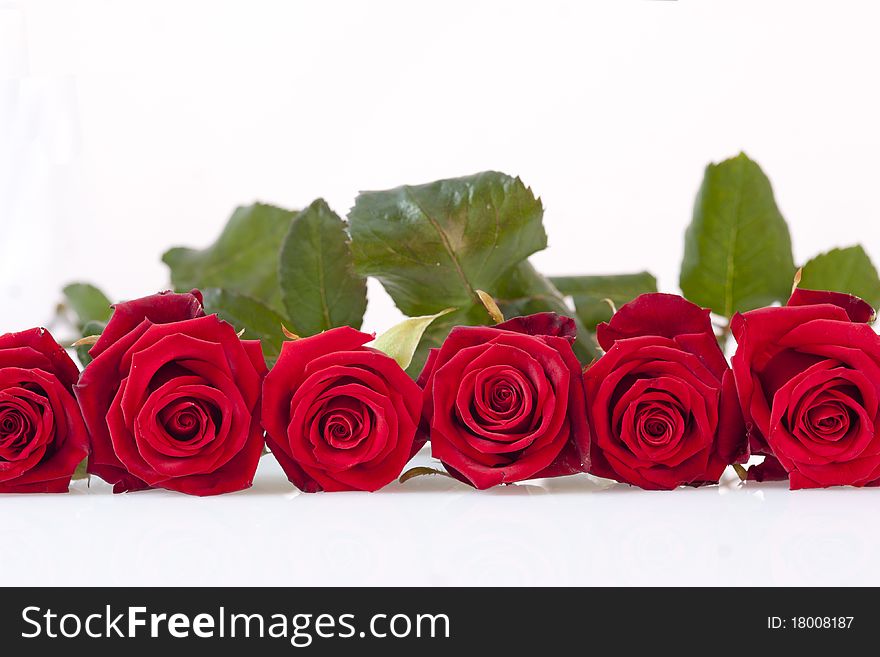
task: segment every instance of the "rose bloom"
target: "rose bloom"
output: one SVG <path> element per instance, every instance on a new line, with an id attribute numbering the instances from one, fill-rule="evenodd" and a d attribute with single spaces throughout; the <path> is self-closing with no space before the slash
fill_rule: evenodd
<path id="1" fill-rule="evenodd" d="M 432 350 L 420 378 L 424 388 L 424 421 L 430 432 L 432 455 L 440 460 L 452 476 L 481 489 L 504 483 L 585 472 L 589 465 L 589 431 L 587 426 L 580 366 L 571 348 L 575 335 L 574 321 L 551 313 L 540 313 L 510 320 L 492 327 L 454 327 L 439 349 Z"/>
<path id="2" fill-rule="evenodd" d="M 264 381 L 263 418 L 269 447 L 294 485 L 305 492 L 358 490 L 374 491 L 396 479 L 411 456 L 425 441 L 415 440 L 421 407 L 421 389 L 408 377 L 395 360 L 380 351 L 365 346 L 374 336 L 342 326 L 311 337 L 284 342 L 279 360 Z"/>
<path id="3" fill-rule="evenodd" d="M 87 366 L 75 390 L 93 441 L 87 470 L 114 485 L 114 493 L 154 487 L 198 495 L 209 495 L 245 489 L 251 485 L 263 445 L 259 414 L 261 385 L 266 369 L 259 341 L 240 340 L 232 326 L 213 315 L 204 315 L 199 291 L 184 294 L 162 293 L 115 305 L 112 318 L 89 354 L 95 359 Z"/>
<path id="4" fill-rule="evenodd" d="M 79 370 L 64 350 L 44 328 L 34 329 L 0 336 L 0 493 L 67 492 L 74 469 L 88 454 L 88 435 L 73 393 L 73 387 L 79 376 Z"/>
<path id="5" fill-rule="evenodd" d="M 746 455 L 745 435 L 733 377 L 712 330 L 709 312 L 674 294 L 645 294 L 620 308 L 608 323 L 600 324 L 597 330 L 598 342 L 606 352 L 584 375 L 590 421 L 593 433 L 591 473 L 648 489 L 672 489 L 682 485 L 699 485 L 716 483 L 727 466 Z"/>
<path id="6" fill-rule="evenodd" d="M 864 486 L 880 484 L 880 344 L 880 338 L 867 323 L 873 319 L 874 310 L 862 300 L 849 295 L 797 289 L 785 307 L 764 308 L 736 315 L 731 324 L 738 346 L 732 362 L 753 453 L 768 455 L 764 463 L 749 470 L 750 480 L 789 478 L 791 490 L 842 485 Z"/>

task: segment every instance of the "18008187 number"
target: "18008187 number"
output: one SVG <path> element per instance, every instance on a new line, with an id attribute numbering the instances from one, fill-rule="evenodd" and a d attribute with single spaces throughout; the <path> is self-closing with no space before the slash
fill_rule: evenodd
<path id="1" fill-rule="evenodd" d="M 854 620 L 854 616 L 794 616 L 786 618 L 775 616 L 769 616 L 767 619 L 767 625 L 768 629 L 850 629 Z"/>

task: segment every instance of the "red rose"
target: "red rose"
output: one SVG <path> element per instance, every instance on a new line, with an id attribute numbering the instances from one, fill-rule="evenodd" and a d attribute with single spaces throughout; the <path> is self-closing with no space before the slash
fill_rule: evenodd
<path id="1" fill-rule="evenodd" d="M 67 492 L 75 467 L 88 455 L 88 435 L 71 389 L 79 377 L 79 370 L 65 351 L 44 328 L 34 329 L 0 336 L 0 493 L 53 492 Z"/>
<path id="2" fill-rule="evenodd" d="M 75 390 L 93 441 L 87 470 L 114 484 L 114 492 L 159 487 L 200 496 L 241 490 L 251 485 L 263 445 L 259 416 L 261 382 L 266 370 L 259 341 L 241 341 L 232 326 L 212 315 L 205 316 L 199 291 L 186 294 L 163 293 L 116 305 L 110 322 L 89 353 L 95 359 L 87 366 Z"/>
<path id="3" fill-rule="evenodd" d="M 726 467 L 745 454 L 746 448 L 743 426 L 732 373 L 720 349 L 712 329 L 708 312 L 676 295 L 662 294 L 645 294 L 620 308 L 610 321 L 599 325 L 597 335 L 600 345 L 606 352 L 584 375 L 593 439 L 591 473 L 648 489 L 672 489 L 682 485 L 699 485 L 717 482 Z"/>
<path id="4" fill-rule="evenodd" d="M 278 361 L 265 380 L 263 396 L 263 420 L 267 433 L 267 443 L 293 484 L 305 492 L 358 490 L 374 491 L 393 481 L 423 441 L 415 442 L 421 406 L 421 391 L 393 359 L 381 352 L 365 346 L 374 337 L 349 327 L 340 327 L 310 337 L 284 343 Z"/>
<path id="5" fill-rule="evenodd" d="M 789 478 L 791 489 L 849 485 L 880 485 L 880 337 L 866 324 L 873 319 L 873 308 L 858 298 L 843 294 L 796 289 L 786 307 L 763 308 L 734 316 L 731 325 L 739 347 L 732 359 L 737 387 L 747 425 L 752 452 L 769 455 L 763 464 L 749 470 L 750 480 Z"/>
<path id="6" fill-rule="evenodd" d="M 589 431 L 587 426 L 580 366 L 571 348 L 575 335 L 574 321 L 552 313 L 542 313 L 525 317 L 519 317 L 492 327 L 455 327 L 439 349 L 432 350 L 420 379 L 424 386 L 424 419 L 430 430 L 432 452 L 454 476 L 481 489 L 504 483 L 584 472 L 589 466 Z"/>

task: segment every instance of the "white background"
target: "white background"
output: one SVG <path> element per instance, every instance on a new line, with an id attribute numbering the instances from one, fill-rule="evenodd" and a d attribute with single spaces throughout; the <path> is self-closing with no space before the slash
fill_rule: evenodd
<path id="1" fill-rule="evenodd" d="M 49 322 L 62 284 L 76 278 L 95 281 L 116 298 L 136 297 L 168 286 L 160 253 L 173 244 L 204 246 L 214 238 L 234 206 L 258 200 L 299 208 L 321 195 L 343 215 L 360 189 L 378 189 L 493 169 L 519 175 L 544 199 L 550 248 L 533 259 L 546 274 L 611 273 L 650 269 L 666 291 L 676 291 L 683 236 L 704 165 L 746 151 L 771 177 L 800 262 L 825 249 L 859 242 L 880 258 L 880 84 L 880 6 L 871 2 L 680 1 L 370 2 L 0 0 L 0 304 L 3 332 Z M 0 560 L 5 584 L 519 584 L 793 584 L 880 584 L 878 489 L 789 492 L 778 485 L 742 487 L 728 479 L 721 487 L 653 494 L 576 478 L 477 492 L 445 479 L 424 478 L 374 494 L 297 495 L 274 464 L 266 461 L 253 490 L 208 500 L 157 491 L 114 497 L 102 482 L 77 483 L 68 496 L 7 496 L 0 500 Z M 365 328 L 380 331 L 399 318 L 379 286 L 373 286 Z"/>

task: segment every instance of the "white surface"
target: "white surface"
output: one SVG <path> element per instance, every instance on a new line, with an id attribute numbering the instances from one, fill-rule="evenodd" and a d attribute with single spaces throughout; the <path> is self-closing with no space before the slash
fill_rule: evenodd
<path id="1" fill-rule="evenodd" d="M 168 285 L 159 254 L 173 244 L 203 246 L 212 240 L 235 205 L 260 200 L 299 208 L 320 194 L 344 214 L 358 191 L 420 182 L 492 168 L 519 175 L 544 198 L 550 247 L 534 260 L 547 273 L 616 273 L 649 268 L 666 291 L 675 291 L 685 229 L 704 165 L 746 150 L 770 174 L 800 262 L 820 251 L 860 241 L 880 259 L 880 87 L 877 83 L 879 4 L 868 2 L 681 1 L 412 2 L 200 1 L 0 0 L 0 306 L 5 330 L 48 322 L 60 285 L 74 278 L 96 281 L 116 297 L 135 297 Z M 0 559 L 4 583 L 217 584 L 728 583 L 880 583 L 878 490 L 788 491 L 776 485 L 645 493 L 618 486 L 598 493 L 585 477 L 479 493 L 447 480 L 416 480 L 376 494 L 296 495 L 268 460 L 253 491 L 212 499 L 193 499 L 160 491 L 113 497 L 99 481 L 86 493 L 80 483 L 69 496 L 0 497 Z M 399 318 L 381 287 L 371 284 L 366 329 L 381 330 Z"/>
<path id="2" fill-rule="evenodd" d="M 15 565 L 4 569 L 3 585 L 57 584 L 62 585 L 635 585 L 769 585 L 880 584 L 876 563 L 880 542 L 880 526 L 876 521 L 880 489 L 788 492 L 784 485 L 741 485 L 733 476 L 717 487 L 651 493 L 592 479 L 585 475 L 477 491 L 445 477 L 428 476 L 393 485 L 376 493 L 303 494 L 295 492 L 271 457 L 264 457 L 255 487 L 247 491 L 213 498 L 192 498 L 159 490 L 112 496 L 108 485 L 94 479 L 90 489 L 81 481 L 69 495 L 0 496 L 0 562 Z"/>

